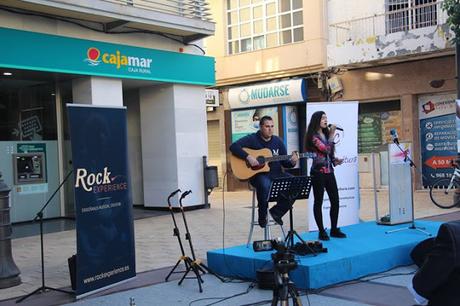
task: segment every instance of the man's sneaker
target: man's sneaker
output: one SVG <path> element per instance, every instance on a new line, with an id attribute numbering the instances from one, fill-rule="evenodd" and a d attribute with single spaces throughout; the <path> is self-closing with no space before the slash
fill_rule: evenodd
<path id="1" fill-rule="evenodd" d="M 283 225 L 283 222 L 281 216 L 280 216 L 275 213 L 271 211 L 273 210 L 269 210 L 269 212 L 272 218 L 277 224 L 282 225 Z"/>
<path id="2" fill-rule="evenodd" d="M 346 234 L 341 231 L 340 228 L 335 228 L 337 229 L 331 229 L 330 234 L 331 237 L 340 238 L 345 238 L 347 237 Z"/>
<path id="3" fill-rule="evenodd" d="M 326 241 L 330 240 L 330 239 L 326 231 L 324 230 L 321 231 L 320 229 L 318 236 L 318 239 L 321 240 Z"/>

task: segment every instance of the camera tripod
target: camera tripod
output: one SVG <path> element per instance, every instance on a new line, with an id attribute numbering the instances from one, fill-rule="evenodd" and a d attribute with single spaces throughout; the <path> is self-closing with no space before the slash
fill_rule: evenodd
<path id="1" fill-rule="evenodd" d="M 275 287 L 273 291 L 273 297 L 272 301 L 271 306 L 277 306 L 279 302 L 280 306 L 289 306 L 289 296 L 292 300 L 292 305 L 297 306 L 303 306 L 298 292 L 296 288 L 294 283 L 289 279 L 289 272 L 297 268 L 297 263 L 294 258 L 294 255 L 288 252 L 287 253 L 275 254 L 273 256 L 275 263 L 274 275 L 275 281 Z M 280 257 L 280 254 L 283 259 L 279 259 L 275 257 Z"/>

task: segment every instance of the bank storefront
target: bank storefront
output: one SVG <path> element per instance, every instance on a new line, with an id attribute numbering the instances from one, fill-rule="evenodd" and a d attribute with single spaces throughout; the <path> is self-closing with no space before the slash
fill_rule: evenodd
<path id="1" fill-rule="evenodd" d="M 11 221 L 16 222 L 29 221 L 53 193 L 72 168 L 66 104 L 73 103 L 127 107 L 129 160 L 132 179 L 133 204 L 151 207 L 162 207 L 168 191 L 181 187 L 194 190 L 194 196 L 189 205 L 200 205 L 204 203 L 202 172 L 196 170 L 202 168 L 202 156 L 207 154 L 206 131 L 206 114 L 203 106 L 205 86 L 214 85 L 214 59 L 210 57 L 89 40 L 4 28 L 0 28 L 0 124 L 0 168 L 6 183 L 11 187 Z M 73 175 L 69 181 L 65 183 L 61 191 L 48 206 L 44 213 L 45 218 L 73 216 Z M 193 146 L 186 145 L 182 139 L 197 140 Z"/>

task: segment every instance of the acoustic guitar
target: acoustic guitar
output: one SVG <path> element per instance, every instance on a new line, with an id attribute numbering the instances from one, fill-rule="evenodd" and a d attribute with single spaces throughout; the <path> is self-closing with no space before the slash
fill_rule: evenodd
<path id="1" fill-rule="evenodd" d="M 269 162 L 289 160 L 293 155 L 283 155 L 273 156 L 271 150 L 267 148 L 261 149 L 256 150 L 247 148 L 242 148 L 246 152 L 258 160 L 259 165 L 255 167 L 251 166 L 246 159 L 242 159 L 232 154 L 230 157 L 230 162 L 233 173 L 238 179 L 243 180 L 247 180 L 249 179 L 258 173 L 270 171 Z M 299 153 L 299 158 L 312 158 L 316 156 L 316 153 L 304 152 L 306 153 Z"/>

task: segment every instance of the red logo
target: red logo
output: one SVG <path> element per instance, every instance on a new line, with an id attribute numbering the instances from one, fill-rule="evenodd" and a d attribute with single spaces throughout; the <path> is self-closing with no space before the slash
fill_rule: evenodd
<path id="1" fill-rule="evenodd" d="M 100 54 L 100 51 L 96 48 L 92 47 L 88 49 L 87 54 L 88 59 L 95 61 L 99 58 Z"/>
<path id="2" fill-rule="evenodd" d="M 100 50 L 94 47 L 90 47 L 87 51 L 87 58 L 83 60 L 89 64 L 87 65 L 94 66 L 98 66 L 101 61 L 98 60 L 100 56 Z"/>
<path id="3" fill-rule="evenodd" d="M 435 110 L 435 106 L 433 102 L 429 101 L 427 103 L 423 104 L 422 109 L 423 107 L 423 111 L 426 115 L 427 114 Z"/>

